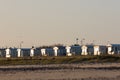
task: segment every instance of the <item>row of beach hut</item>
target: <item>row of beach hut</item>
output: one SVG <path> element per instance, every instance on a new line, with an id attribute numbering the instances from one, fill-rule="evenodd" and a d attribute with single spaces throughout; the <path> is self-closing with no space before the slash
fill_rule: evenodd
<path id="1" fill-rule="evenodd" d="M 78 45 L 66 46 L 61 46 L 47 47 L 41 48 L 43 47 L 37 48 L 33 48 L 35 47 L 29 48 L 1 48 L 0 51 L 0 57 L 4 57 L 8 58 L 13 57 L 27 57 L 42 56 L 65 56 L 80 55 L 97 55 L 110 54 L 108 55 L 120 54 L 120 44 L 110 44 L 108 45 L 96 45 L 98 46 L 94 45 L 81 45 L 83 46 Z"/>

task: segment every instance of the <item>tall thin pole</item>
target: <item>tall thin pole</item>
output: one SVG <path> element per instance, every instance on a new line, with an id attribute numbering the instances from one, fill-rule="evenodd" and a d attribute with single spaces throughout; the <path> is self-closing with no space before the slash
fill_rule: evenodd
<path id="1" fill-rule="evenodd" d="M 81 41 L 81 45 L 84 45 L 85 38 L 84 37 Z"/>
<path id="2" fill-rule="evenodd" d="M 79 39 L 77 37 L 76 40 L 76 44 L 78 44 Z"/>
<path id="3" fill-rule="evenodd" d="M 22 47 L 23 41 L 21 41 L 20 44 L 20 50 Z"/>

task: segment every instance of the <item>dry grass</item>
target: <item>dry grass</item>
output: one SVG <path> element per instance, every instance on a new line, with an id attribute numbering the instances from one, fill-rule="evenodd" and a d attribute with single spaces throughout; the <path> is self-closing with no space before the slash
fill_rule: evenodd
<path id="1" fill-rule="evenodd" d="M 119 64 L 120 60 L 120 56 L 118 55 L 103 55 L 101 56 L 79 56 L 65 57 L 66 56 L 58 57 L 34 57 L 30 58 L 32 57 L 20 58 L 7 58 L 9 59 L 4 58 L 0 58 L 0 65 L 33 65 L 48 64 L 64 64 L 68 63 L 66 64 L 77 63 L 99 63 L 114 62 L 118 62 Z"/>

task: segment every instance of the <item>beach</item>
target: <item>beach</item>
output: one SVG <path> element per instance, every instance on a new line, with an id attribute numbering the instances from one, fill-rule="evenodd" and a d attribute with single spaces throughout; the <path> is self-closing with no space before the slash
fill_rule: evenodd
<path id="1" fill-rule="evenodd" d="M 92 64 L 86 63 L 82 63 L 80 64 L 58 64 L 42 65 L 19 65 L 13 66 L 15 65 L 7 66 L 0 66 L 0 79 L 3 80 L 120 80 L 120 63 L 90 63 Z"/>

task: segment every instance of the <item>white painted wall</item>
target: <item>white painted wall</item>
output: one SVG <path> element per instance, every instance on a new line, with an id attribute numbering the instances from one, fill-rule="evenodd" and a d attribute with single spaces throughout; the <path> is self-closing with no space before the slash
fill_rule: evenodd
<path id="1" fill-rule="evenodd" d="M 30 57 L 33 57 L 34 55 L 34 49 L 33 47 L 30 51 Z"/>
<path id="2" fill-rule="evenodd" d="M 99 46 L 94 46 L 94 55 L 100 55 L 100 51 Z"/>
<path id="3" fill-rule="evenodd" d="M 41 49 L 41 52 L 42 56 L 46 56 L 46 49 Z"/>
<path id="4" fill-rule="evenodd" d="M 20 57 L 21 57 L 21 49 L 19 47 L 17 50 L 17 56 Z"/>
<path id="5" fill-rule="evenodd" d="M 6 50 L 6 58 L 10 58 L 11 57 L 10 53 L 11 55 L 10 49 L 8 47 Z"/>
<path id="6" fill-rule="evenodd" d="M 70 46 L 66 46 L 66 50 L 67 56 L 72 56 L 72 52 L 71 54 L 70 52 L 71 47 Z"/>
<path id="7" fill-rule="evenodd" d="M 82 51 L 81 55 L 88 55 L 87 48 L 87 46 L 82 46 Z"/>
<path id="8" fill-rule="evenodd" d="M 110 46 L 108 46 L 108 54 L 110 55 L 114 54 L 112 52 L 112 47 Z"/>
<path id="9" fill-rule="evenodd" d="M 58 56 L 58 47 L 54 47 L 53 49 L 54 51 L 54 56 Z"/>

